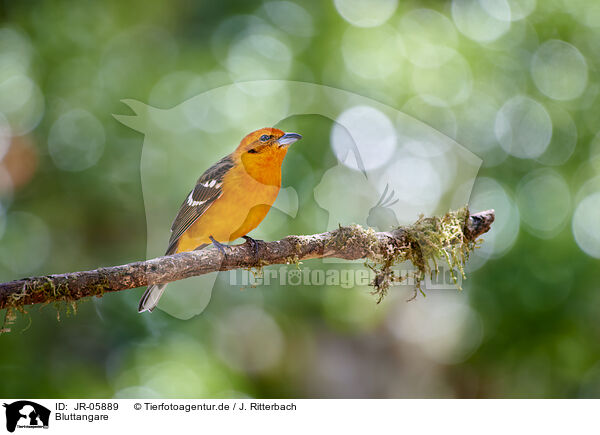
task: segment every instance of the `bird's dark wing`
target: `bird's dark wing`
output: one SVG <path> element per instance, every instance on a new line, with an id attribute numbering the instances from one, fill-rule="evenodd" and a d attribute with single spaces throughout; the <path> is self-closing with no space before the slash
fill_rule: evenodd
<path id="1" fill-rule="evenodd" d="M 211 167 L 199 178 L 195 187 L 189 194 L 183 202 L 177 215 L 171 227 L 171 235 L 166 255 L 172 254 L 175 250 L 179 239 L 190 227 L 222 194 L 222 185 L 224 176 L 234 165 L 230 156 L 226 156 Z"/>

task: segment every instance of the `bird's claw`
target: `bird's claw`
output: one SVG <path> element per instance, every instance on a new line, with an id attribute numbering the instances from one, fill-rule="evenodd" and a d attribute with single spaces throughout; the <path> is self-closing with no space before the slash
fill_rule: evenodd
<path id="1" fill-rule="evenodd" d="M 253 237 L 246 236 L 242 236 L 246 241 L 245 243 L 249 244 L 253 251 L 254 256 L 256 261 L 260 257 L 258 256 L 259 252 L 259 242 L 262 242 L 262 240 L 258 240 L 251 238 Z"/>
<path id="2" fill-rule="evenodd" d="M 228 246 L 220 243 L 211 236 L 209 238 L 214 246 L 222 253 L 225 258 L 227 258 L 227 254 L 226 253 L 225 248 L 228 248 Z"/>

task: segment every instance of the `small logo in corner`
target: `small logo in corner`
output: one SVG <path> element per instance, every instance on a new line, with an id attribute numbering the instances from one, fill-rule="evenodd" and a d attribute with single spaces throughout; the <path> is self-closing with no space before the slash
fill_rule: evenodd
<path id="1" fill-rule="evenodd" d="M 21 400 L 8 404 L 4 403 L 6 418 L 6 427 L 9 432 L 14 432 L 16 428 L 26 428 L 30 429 L 41 428 L 47 429 L 48 428 L 51 411 L 47 408 L 34 402 L 25 400 Z"/>

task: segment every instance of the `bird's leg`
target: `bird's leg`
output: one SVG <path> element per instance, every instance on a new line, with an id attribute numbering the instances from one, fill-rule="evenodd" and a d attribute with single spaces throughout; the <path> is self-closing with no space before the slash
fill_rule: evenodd
<path id="1" fill-rule="evenodd" d="M 243 236 L 242 236 L 251 247 L 253 251 L 255 259 L 258 260 L 259 242 L 262 242 L 262 240 L 256 240 L 249 236 L 245 235 Z"/>
<path id="2" fill-rule="evenodd" d="M 213 238 L 213 236 L 209 236 L 209 238 L 214 246 L 222 253 L 225 258 L 227 258 L 227 255 L 225 251 L 225 248 L 229 246 L 222 244 Z"/>

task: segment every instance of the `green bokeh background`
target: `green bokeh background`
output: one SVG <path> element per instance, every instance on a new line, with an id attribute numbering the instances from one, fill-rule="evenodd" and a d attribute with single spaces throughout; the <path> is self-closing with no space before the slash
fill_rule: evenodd
<path id="1" fill-rule="evenodd" d="M 205 90 L 237 81 L 269 78 L 307 81 L 344 89 L 396 107 L 449 135 L 484 159 L 480 176 L 502 187 L 510 211 L 494 204 L 500 214 L 516 216 L 499 235 L 507 241 L 505 248 L 484 258 L 470 272 L 462 293 L 436 293 L 405 304 L 411 290 L 397 291 L 377 306 L 366 288 L 269 287 L 244 289 L 221 285 L 202 315 L 183 321 L 159 311 L 144 317 L 135 312 L 141 289 L 81 302 L 75 315 L 49 307 L 29 307 L 0 339 L 0 396 L 5 397 L 195 397 L 600 397 L 600 296 L 598 278 L 600 243 L 600 147 L 598 143 L 600 10 L 594 0 L 406 1 L 199 2 L 147 0 L 143 1 L 25 1 L 0 4 L 0 280 L 115 265 L 146 258 L 146 220 L 139 174 L 143 136 L 116 121 L 110 114 L 126 112 L 120 100 L 127 97 L 168 109 Z M 485 118 L 490 110 L 517 108 L 524 121 L 511 123 L 513 139 L 522 135 L 535 141 L 548 131 L 536 116 L 550 113 L 552 140 L 546 152 L 522 156 L 531 148 L 511 149 L 497 134 L 500 114 Z M 52 130 L 61 116 L 69 113 L 81 122 L 83 145 L 57 153 L 52 147 Z M 297 148 L 313 172 L 320 174 L 336 161 L 330 149 L 317 147 Z M 328 143 L 331 123 L 319 118 L 296 121 L 297 130 Z M 527 180 L 542 173 L 564 189 L 527 190 Z M 291 154 L 285 185 L 301 185 L 303 177 Z M 310 220 L 298 218 L 281 233 L 311 233 Z M 555 214 L 565 216 L 541 228 L 535 222 Z M 527 136 L 530 117 L 539 129 Z M 310 218 L 321 219 L 322 210 L 312 209 Z M 251 58 L 235 62 L 240 52 Z M 356 12 L 362 2 L 370 6 Z"/>

